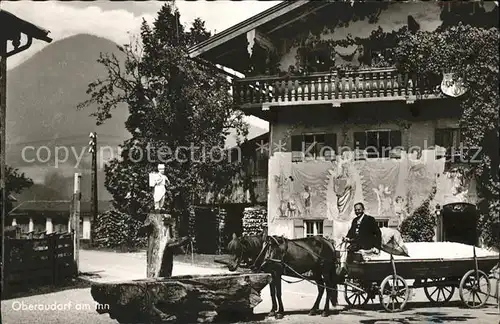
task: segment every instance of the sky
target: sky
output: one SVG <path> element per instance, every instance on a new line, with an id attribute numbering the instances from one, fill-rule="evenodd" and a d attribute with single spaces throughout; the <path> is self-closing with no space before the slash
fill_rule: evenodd
<path id="1" fill-rule="evenodd" d="M 119 44 L 128 43 L 130 34 L 137 35 L 142 19 L 152 22 L 164 2 L 158 1 L 94 1 L 90 2 L 76 1 L 46 1 L 42 2 L 24 1 L 0 1 L 0 8 L 10 12 L 42 28 L 50 31 L 49 37 L 55 41 L 81 33 L 91 34 L 109 39 Z M 177 1 L 176 5 L 180 11 L 182 24 L 189 24 L 198 17 L 204 20 L 206 28 L 213 32 L 220 32 L 277 4 L 282 1 L 231 1 L 224 0 L 220 1 Z M 35 39 L 32 46 L 27 50 L 9 58 L 7 68 L 11 69 L 18 65 L 49 44 Z M 268 123 L 251 117 L 248 121 L 260 127 L 268 128 Z"/>

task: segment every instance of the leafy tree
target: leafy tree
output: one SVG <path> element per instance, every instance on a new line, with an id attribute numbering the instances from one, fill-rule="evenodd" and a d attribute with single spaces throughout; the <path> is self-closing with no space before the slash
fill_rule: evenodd
<path id="1" fill-rule="evenodd" d="M 229 83 L 224 75 L 220 73 L 208 62 L 190 60 L 187 54 L 188 47 L 209 37 L 210 33 L 206 31 L 202 20 L 197 19 L 188 31 L 180 22 L 180 15 L 170 2 L 161 8 L 152 26 L 142 21 L 140 40 L 133 41 L 128 45 L 119 47 L 125 58 L 124 64 L 114 55 L 102 54 L 98 61 L 107 69 L 107 77 L 91 83 L 87 92 L 92 97 L 79 105 L 79 110 L 95 103 L 99 107 L 93 114 L 99 124 L 110 118 L 112 111 L 124 103 L 128 106 L 129 118 L 124 125 L 133 137 L 122 144 L 121 158 L 113 160 L 105 167 L 106 178 L 105 185 L 113 196 L 116 209 L 142 220 L 153 207 L 152 189 L 148 185 L 148 173 L 156 170 L 157 163 L 166 163 L 166 173 L 171 182 L 166 203 L 180 225 L 180 235 L 187 235 L 189 209 L 196 198 L 204 195 L 209 189 L 218 194 L 230 190 L 231 180 L 241 166 L 228 158 L 228 152 L 222 150 L 230 128 L 236 128 L 238 135 L 246 136 L 248 132 L 242 113 L 233 109 Z"/>
<path id="2" fill-rule="evenodd" d="M 479 161 L 473 164 L 473 173 L 477 181 L 482 202 L 478 204 L 481 216 L 480 227 L 483 237 L 488 245 L 498 245 L 498 233 L 494 231 L 498 226 L 498 210 L 500 193 L 498 136 L 499 120 L 498 108 L 499 104 L 499 52 L 498 45 L 500 37 L 498 28 L 483 28 L 459 23 L 458 25 L 441 28 L 435 32 L 425 32 L 419 31 L 415 34 L 405 33 L 401 34 L 395 53 L 395 59 L 401 71 L 406 72 L 418 73 L 423 79 L 434 80 L 442 78 L 442 72 L 448 72 L 455 73 L 455 78 L 463 77 L 469 92 L 459 98 L 462 114 L 460 125 L 464 132 L 465 137 L 464 146 L 468 148 L 480 148 L 478 156 L 468 155 L 470 162 Z"/>
<path id="3" fill-rule="evenodd" d="M 32 186 L 33 182 L 30 178 L 26 177 L 25 173 L 20 173 L 18 169 L 13 168 L 9 166 L 6 166 L 6 173 L 7 177 L 6 182 L 6 198 L 7 198 L 12 194 L 20 194 L 23 190 L 28 188 Z M 11 200 L 7 199 L 6 206 L 6 214 L 12 209 L 12 205 Z"/>

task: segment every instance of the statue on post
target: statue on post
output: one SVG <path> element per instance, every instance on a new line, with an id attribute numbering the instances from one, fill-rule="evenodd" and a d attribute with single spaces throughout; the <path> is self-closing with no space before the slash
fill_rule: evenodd
<path id="1" fill-rule="evenodd" d="M 162 264 L 162 258 L 167 242 L 172 241 L 172 217 L 165 210 L 165 202 L 167 195 L 167 186 L 171 184 L 165 173 L 165 164 L 158 164 L 158 172 L 149 173 L 149 186 L 153 188 L 154 210 L 149 213 L 144 226 L 148 228 L 149 236 L 147 254 L 147 277 L 157 277 L 159 276 Z"/>
<path id="2" fill-rule="evenodd" d="M 165 174 L 165 164 L 158 164 L 158 173 L 150 173 L 150 186 L 154 187 L 154 192 L 153 196 L 154 200 L 154 207 L 155 211 L 161 211 L 164 207 L 166 195 L 166 186 L 170 185 L 170 182 L 168 178 Z"/>

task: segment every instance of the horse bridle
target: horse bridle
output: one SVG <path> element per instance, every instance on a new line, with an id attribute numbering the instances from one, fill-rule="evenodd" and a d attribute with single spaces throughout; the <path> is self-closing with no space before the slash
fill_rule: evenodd
<path id="1" fill-rule="evenodd" d="M 254 266 L 258 259 L 259 260 L 264 253 L 266 253 L 270 245 L 270 243 L 266 240 L 264 243 L 262 248 L 260 252 L 256 258 L 254 264 Z M 278 262 L 284 266 L 284 260 L 286 253 L 288 249 L 288 243 L 286 238 L 284 237 L 280 237 L 284 240 L 285 246 L 285 250 L 283 254 L 282 252 L 281 260 Z M 272 239 L 277 245 L 279 248 L 279 243 L 275 236 L 268 236 L 267 239 Z M 267 258 L 269 259 L 264 259 L 260 266 L 260 268 L 268 261 L 272 259 Z"/>

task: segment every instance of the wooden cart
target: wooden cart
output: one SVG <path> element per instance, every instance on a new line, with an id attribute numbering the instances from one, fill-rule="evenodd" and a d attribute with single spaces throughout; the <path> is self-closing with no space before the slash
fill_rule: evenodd
<path id="1" fill-rule="evenodd" d="M 388 312 L 397 312 L 403 310 L 410 296 L 410 288 L 424 288 L 425 295 L 432 303 L 441 303 L 448 302 L 453 296 L 455 289 L 458 288 L 461 300 L 468 308 L 479 308 L 485 305 L 490 295 L 491 289 L 488 273 L 499 261 L 498 255 L 477 257 L 475 248 L 473 248 L 473 257 L 467 258 L 439 259 L 416 259 L 408 258 L 395 260 L 391 254 L 389 261 L 371 260 L 364 261 L 358 254 L 349 267 L 348 276 L 344 283 L 344 294 L 346 302 L 352 307 L 365 305 L 369 300 L 373 299 L 378 295 L 382 305 Z M 414 280 L 414 284 L 408 285 L 407 280 Z"/>

